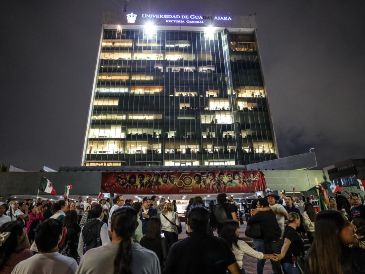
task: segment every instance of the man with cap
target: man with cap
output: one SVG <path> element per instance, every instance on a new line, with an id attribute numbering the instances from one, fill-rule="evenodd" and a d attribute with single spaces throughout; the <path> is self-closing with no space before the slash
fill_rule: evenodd
<path id="1" fill-rule="evenodd" d="M 289 217 L 288 216 L 288 214 L 285 208 L 281 205 L 277 203 L 278 196 L 273 193 L 269 193 L 268 195 L 267 193 L 267 199 L 270 207 L 273 212 L 275 213 L 278 224 L 281 230 L 281 237 L 283 236 L 285 228 L 285 218 Z"/>

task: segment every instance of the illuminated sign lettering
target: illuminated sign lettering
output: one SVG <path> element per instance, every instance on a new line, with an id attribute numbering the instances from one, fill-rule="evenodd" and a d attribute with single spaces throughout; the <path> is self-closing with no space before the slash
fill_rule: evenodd
<path id="1" fill-rule="evenodd" d="M 146 19 L 156 19 L 165 21 L 166 23 L 183 24 L 204 24 L 208 22 L 206 21 L 219 21 L 223 22 L 232 21 L 232 17 L 230 16 L 207 16 L 196 14 L 153 14 L 143 13 L 142 15 L 141 13 L 141 18 Z M 137 14 L 134 14 L 133 12 L 129 14 L 127 14 L 127 22 L 131 24 L 135 23 L 137 18 Z"/>

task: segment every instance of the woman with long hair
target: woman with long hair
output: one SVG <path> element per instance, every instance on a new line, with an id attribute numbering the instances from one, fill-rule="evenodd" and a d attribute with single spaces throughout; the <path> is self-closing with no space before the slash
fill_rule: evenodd
<path id="1" fill-rule="evenodd" d="M 167 251 L 168 247 L 166 239 L 164 237 L 165 235 L 161 233 L 161 222 L 159 218 L 157 217 L 154 217 L 150 218 L 147 224 L 146 233 L 142 238 L 139 243 L 144 247 L 155 252 L 159 259 L 162 269 L 167 256 Z"/>
<path id="2" fill-rule="evenodd" d="M 303 217 L 304 227 L 306 231 L 309 242 L 312 243 L 313 241 L 313 237 L 315 229 L 315 222 L 317 213 L 316 212 L 312 204 L 310 203 L 306 203 L 304 208 Z"/>
<path id="3" fill-rule="evenodd" d="M 32 253 L 29 249 L 29 242 L 26 234 L 24 230 L 22 221 L 14 221 L 3 224 L 0 228 L 0 273 L 5 274 L 10 274 L 17 263 L 26 259 L 32 256 Z"/>
<path id="4" fill-rule="evenodd" d="M 137 213 L 131 206 L 126 206 L 115 210 L 112 215 L 111 220 L 111 227 L 112 243 L 96 248 L 90 249 L 85 253 L 77 271 L 78 274 L 130 274 L 135 273 L 156 274 L 160 274 L 161 272 L 159 261 L 155 253 L 143 247 L 137 243 L 133 243 L 132 239 L 137 226 Z"/>
<path id="5" fill-rule="evenodd" d="M 77 251 L 79 239 L 79 237 L 81 229 L 79 225 L 78 224 L 78 216 L 76 211 L 74 210 L 70 210 L 66 212 L 66 215 L 64 221 L 64 226 L 66 227 L 67 231 L 65 242 L 65 244 L 63 248 L 60 253 L 66 256 L 73 258 L 78 262 L 79 262 L 80 258 L 78 253 Z"/>
<path id="6" fill-rule="evenodd" d="M 286 227 L 285 227 L 283 239 L 284 239 L 284 243 L 281 249 L 280 253 L 277 257 L 278 260 L 281 260 L 282 267 L 285 274 L 300 274 L 298 262 L 298 258 L 303 258 L 304 254 L 304 244 L 302 239 L 299 234 L 296 230 L 300 227 L 301 223 L 301 219 L 299 214 L 295 212 L 291 212 L 288 216 L 288 223 Z"/>
<path id="7" fill-rule="evenodd" d="M 220 232 L 219 237 L 225 240 L 231 248 L 232 251 L 241 270 L 241 273 L 245 273 L 243 265 L 243 256 L 246 255 L 259 259 L 272 259 L 275 257 L 270 254 L 264 254 L 255 250 L 251 247 L 244 241 L 239 238 L 240 231 L 239 222 L 232 220 L 225 222 Z"/>
<path id="8" fill-rule="evenodd" d="M 365 273 L 365 250 L 358 248 L 350 248 L 346 245 L 354 243 L 354 233 L 352 225 L 346 220 L 345 220 L 340 212 L 331 210 L 323 211 L 317 214 L 314 239 L 307 258 L 307 269 L 306 273 L 311 274 L 361 274 Z"/>
<path id="9" fill-rule="evenodd" d="M 180 223 L 178 216 L 176 212 L 174 212 L 173 205 L 172 203 L 168 202 L 164 204 L 164 207 L 162 212 L 160 215 L 160 219 L 162 227 L 161 229 L 165 236 L 169 247 L 174 243 L 178 241 L 178 231 L 177 226 L 181 224 Z"/>

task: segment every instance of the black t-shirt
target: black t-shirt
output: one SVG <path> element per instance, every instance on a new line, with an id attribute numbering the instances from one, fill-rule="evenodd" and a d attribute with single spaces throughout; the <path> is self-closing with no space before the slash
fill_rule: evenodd
<path id="1" fill-rule="evenodd" d="M 159 259 L 161 266 L 163 263 L 163 259 L 164 261 L 163 254 L 162 243 L 162 239 L 160 238 L 154 239 L 144 236 L 140 241 L 141 246 L 145 247 L 146 248 L 155 252 Z"/>
<path id="2" fill-rule="evenodd" d="M 365 220 L 365 205 L 359 205 L 359 206 L 351 208 L 351 215 L 352 219 L 359 218 L 361 218 Z"/>
<path id="3" fill-rule="evenodd" d="M 192 232 L 191 236 L 181 241 L 174 244 L 170 249 L 166 263 L 164 274 L 225 274 L 228 266 L 236 262 L 235 257 L 230 248 L 222 239 L 213 236 L 196 234 Z"/>
<path id="4" fill-rule="evenodd" d="M 274 214 L 272 210 L 267 210 L 269 211 L 260 211 L 255 215 L 250 217 L 248 220 L 247 224 L 250 225 L 257 223 L 261 224 L 260 225 L 261 233 L 262 234 L 261 239 L 268 241 L 278 240 L 280 238 L 281 234 L 281 230 L 278 224 L 275 213 Z"/>
<path id="5" fill-rule="evenodd" d="M 291 241 L 291 243 L 284 258 L 283 258 L 282 262 L 287 262 L 291 263 L 292 261 L 292 257 L 293 255 L 297 257 L 298 256 L 304 255 L 304 244 L 301 238 L 295 229 L 289 226 L 286 226 L 284 233 L 284 239 L 287 239 Z"/>

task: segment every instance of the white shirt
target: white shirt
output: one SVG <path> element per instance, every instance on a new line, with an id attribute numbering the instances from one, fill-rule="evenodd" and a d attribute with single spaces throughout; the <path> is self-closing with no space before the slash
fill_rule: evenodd
<path id="1" fill-rule="evenodd" d="M 171 211 L 170 211 L 165 214 L 163 213 L 160 214 L 161 226 L 161 230 L 170 232 L 174 232 L 177 233 L 177 228 L 166 219 L 162 214 L 164 214 L 172 223 L 176 223 L 176 225 L 178 225 L 180 224 L 179 219 L 176 213 Z"/>
<path id="2" fill-rule="evenodd" d="M 0 227 L 5 223 L 12 221 L 10 220 L 12 219 L 8 216 L 4 214 L 1 216 L 0 217 Z"/>
<path id="3" fill-rule="evenodd" d="M 111 209 L 110 209 L 108 221 L 108 227 L 110 231 L 111 229 L 111 219 L 113 212 L 119 208 L 121 207 L 116 204 L 114 205 L 113 205 Z"/>
<path id="4" fill-rule="evenodd" d="M 238 243 L 238 247 L 233 244 L 232 249 L 232 251 L 235 256 L 237 262 L 241 270 L 243 266 L 243 256 L 246 255 L 259 259 L 263 259 L 264 255 L 262 252 L 259 252 L 255 250 L 251 247 L 245 242 L 241 240 L 238 240 L 237 245 Z"/>
<path id="5" fill-rule="evenodd" d="M 287 211 L 286 210 L 282 205 L 278 204 L 273 204 L 275 205 L 270 205 L 270 207 L 276 215 L 276 218 L 279 226 L 281 230 L 281 237 L 283 236 L 285 228 L 285 217 L 283 216 L 284 214 L 287 215 Z"/>
<path id="6" fill-rule="evenodd" d="M 109 237 L 108 228 L 106 223 L 104 223 L 101 228 L 100 233 L 100 238 L 103 246 L 110 243 L 111 241 Z M 79 256 L 81 257 L 83 256 L 83 252 L 84 244 L 82 234 L 82 229 L 79 237 L 78 250 L 78 251 Z"/>
<path id="7" fill-rule="evenodd" d="M 15 267 L 11 273 L 14 274 L 74 274 L 77 268 L 77 262 L 72 258 L 64 256 L 57 252 L 53 252 L 51 253 L 43 253 L 37 254 L 25 260 L 18 263 Z"/>
<path id="8" fill-rule="evenodd" d="M 7 215 L 10 216 L 10 219 L 11 217 L 11 221 L 16 221 L 19 216 L 24 215 L 24 213 L 19 209 L 18 209 L 14 212 L 12 212 L 12 216 L 11 216 L 10 215 L 10 210 L 13 210 L 11 209 L 9 210 L 7 211 Z"/>

